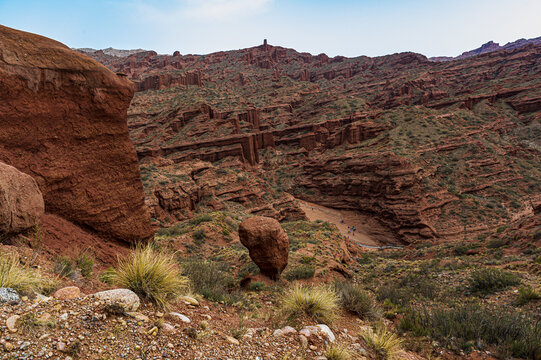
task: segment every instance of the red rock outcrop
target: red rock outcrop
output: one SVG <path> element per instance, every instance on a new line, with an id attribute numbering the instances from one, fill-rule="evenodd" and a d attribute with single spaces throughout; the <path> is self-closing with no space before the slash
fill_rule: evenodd
<path id="1" fill-rule="evenodd" d="M 27 229 L 37 224 L 44 211 L 44 203 L 42 194 L 35 180 L 30 176 L 19 171 L 15 168 L 0 162 L 0 234 L 17 233 Z"/>
<path id="2" fill-rule="evenodd" d="M 288 237 L 278 221 L 271 218 L 259 216 L 254 216 L 242 222 L 239 227 L 239 235 L 241 243 L 248 248 L 251 259 L 257 264 L 260 269 L 262 274 L 276 280 L 285 268 L 288 262 L 289 242 Z"/>
<path id="3" fill-rule="evenodd" d="M 128 136 L 126 112 L 133 94 L 133 86 L 125 76 L 116 75 L 92 59 L 71 50 L 63 44 L 44 37 L 0 26 L 0 112 L 2 119 L 0 126 L 0 159 L 35 177 L 44 196 L 46 212 L 57 214 L 77 224 L 86 226 L 98 232 L 126 241 L 139 241 L 151 236 L 149 211 L 144 202 L 144 197 L 135 150 Z"/>

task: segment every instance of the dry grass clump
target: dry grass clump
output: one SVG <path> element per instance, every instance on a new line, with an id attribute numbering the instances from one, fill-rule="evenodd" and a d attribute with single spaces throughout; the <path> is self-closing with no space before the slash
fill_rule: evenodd
<path id="1" fill-rule="evenodd" d="M 341 281 L 337 281 L 334 285 L 336 290 L 340 297 L 340 303 L 345 309 L 357 315 L 361 320 L 373 320 L 381 317 L 381 312 L 370 293 L 362 288 L 358 285 L 351 282 Z"/>
<path id="2" fill-rule="evenodd" d="M 12 288 L 20 292 L 27 293 L 47 291 L 50 291 L 56 284 L 55 280 L 43 277 L 39 272 L 23 265 L 21 263 L 18 255 L 14 253 L 0 253 L 0 287 Z"/>
<path id="3" fill-rule="evenodd" d="M 161 307 L 167 307 L 169 303 L 183 293 L 187 289 L 188 280 L 182 276 L 180 269 L 174 258 L 171 254 L 157 252 L 149 245 L 144 246 L 138 246 L 125 258 L 119 260 L 116 270 L 115 279 L 117 284 L 133 291 L 144 299 L 148 300 Z"/>
<path id="4" fill-rule="evenodd" d="M 398 359 L 399 354 L 401 353 L 402 341 L 398 336 L 381 325 L 375 331 L 370 327 L 360 334 L 360 335 L 375 354 L 375 358 L 379 360 L 389 360 Z"/>
<path id="5" fill-rule="evenodd" d="M 325 353 L 325 357 L 329 360 L 350 360 L 354 357 L 353 356 L 349 350 L 344 346 L 339 344 L 334 344 L 330 345 Z"/>
<path id="6" fill-rule="evenodd" d="M 282 299 L 282 313 L 290 320 L 296 320 L 299 316 L 306 315 L 319 322 L 330 324 L 338 317 L 339 305 L 339 297 L 333 289 L 327 286 L 320 285 L 316 287 L 299 285 L 297 283 Z"/>

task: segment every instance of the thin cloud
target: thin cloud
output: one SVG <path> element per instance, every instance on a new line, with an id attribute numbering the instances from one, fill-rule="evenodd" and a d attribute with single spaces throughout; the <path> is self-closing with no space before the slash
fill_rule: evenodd
<path id="1" fill-rule="evenodd" d="M 161 6 L 152 5 L 138 1 L 130 4 L 144 21 L 165 24 L 177 23 L 182 20 L 201 22 L 228 21 L 263 13 L 267 11 L 274 0 L 177 0 L 172 2 L 169 7 L 165 8 Z"/>

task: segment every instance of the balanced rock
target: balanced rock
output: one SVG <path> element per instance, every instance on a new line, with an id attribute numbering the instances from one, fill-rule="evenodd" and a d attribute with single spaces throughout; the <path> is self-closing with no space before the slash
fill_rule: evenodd
<path id="1" fill-rule="evenodd" d="M 241 243 L 248 248 L 251 259 L 257 264 L 260 269 L 262 274 L 276 280 L 287 265 L 288 261 L 289 242 L 288 237 L 278 221 L 272 218 L 258 216 L 254 216 L 242 222 L 239 227 L 239 235 Z"/>
<path id="2" fill-rule="evenodd" d="M 44 202 L 42 194 L 35 180 L 31 176 L 26 174 L 7 164 L 0 162 L 0 233 L 17 233 L 36 225 L 44 212 Z"/>

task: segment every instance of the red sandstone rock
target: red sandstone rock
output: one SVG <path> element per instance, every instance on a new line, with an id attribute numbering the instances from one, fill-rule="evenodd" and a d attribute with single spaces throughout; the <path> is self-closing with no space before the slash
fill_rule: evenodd
<path id="1" fill-rule="evenodd" d="M 248 248 L 252 260 L 257 264 L 260 269 L 262 274 L 276 280 L 287 265 L 288 260 L 289 242 L 288 237 L 278 221 L 274 219 L 260 216 L 254 216 L 242 222 L 239 227 L 239 235 L 241 243 Z"/>
<path id="2" fill-rule="evenodd" d="M 0 233 L 17 233 L 36 225 L 44 212 L 44 203 L 42 194 L 35 180 L 30 176 L 19 171 L 15 168 L 0 162 Z"/>
<path id="3" fill-rule="evenodd" d="M 99 232 L 126 241 L 137 241 L 151 237 L 150 218 L 145 203 L 136 154 L 128 136 L 126 112 L 133 94 L 133 86 L 125 76 L 116 75 L 88 57 L 73 51 L 59 42 L 40 36 L 0 26 L 0 112 L 2 119 L 0 126 L 0 159 L 33 176 L 36 180 L 44 196 L 46 211 L 57 214 L 78 224 L 83 224 Z"/>

